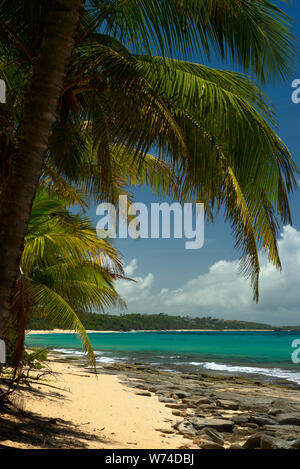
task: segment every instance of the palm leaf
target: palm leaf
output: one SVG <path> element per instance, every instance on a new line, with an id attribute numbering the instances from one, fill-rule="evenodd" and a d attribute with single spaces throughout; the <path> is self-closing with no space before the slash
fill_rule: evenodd
<path id="1" fill-rule="evenodd" d="M 98 0 L 91 0 L 89 9 L 90 21 L 87 16 L 85 27 L 92 31 L 98 28 L 121 41 L 136 53 L 157 54 L 167 56 L 180 56 L 189 57 L 192 53 L 201 58 L 205 57 L 209 59 L 212 53 L 239 64 L 246 71 L 253 71 L 262 82 L 271 79 L 285 79 L 291 75 L 295 61 L 295 39 L 290 31 L 291 20 L 282 10 L 272 3 L 266 0 L 253 1 L 231 0 L 173 0 L 162 2 L 158 2 L 154 0 L 116 0 L 112 2 L 105 2 Z"/>
<path id="2" fill-rule="evenodd" d="M 91 363 L 96 370 L 96 360 L 90 340 L 86 331 L 75 311 L 65 299 L 56 292 L 45 285 L 31 282 L 29 289 L 30 299 L 38 305 L 42 305 L 43 316 L 48 318 L 53 322 L 58 321 L 63 324 L 65 328 L 74 330 L 79 334 L 84 349 Z"/>

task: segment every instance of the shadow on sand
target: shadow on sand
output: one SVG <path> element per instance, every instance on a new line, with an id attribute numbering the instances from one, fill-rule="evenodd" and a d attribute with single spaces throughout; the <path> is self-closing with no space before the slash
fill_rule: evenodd
<path id="1" fill-rule="evenodd" d="M 108 440 L 100 434 L 102 430 L 98 430 L 93 433 L 86 432 L 83 427 L 84 425 L 77 426 L 73 423 L 59 418 L 45 418 L 38 414 L 22 410 L 22 402 L 19 404 L 12 399 L 10 399 L 0 406 L 0 449 L 26 448 L 55 449 L 80 449 L 89 448 L 88 442 L 93 441 L 99 447 L 108 443 Z M 44 389 L 41 391 L 30 387 L 30 393 L 54 399 L 66 399 L 61 394 L 53 389 Z M 20 385 L 18 390 L 27 389 L 29 387 Z"/>

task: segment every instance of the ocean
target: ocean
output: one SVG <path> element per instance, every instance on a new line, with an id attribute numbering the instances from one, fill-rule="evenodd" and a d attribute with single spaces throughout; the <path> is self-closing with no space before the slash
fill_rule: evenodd
<path id="1" fill-rule="evenodd" d="M 300 363 L 292 363 L 292 352 L 300 359 L 300 331 L 269 331 L 265 332 L 239 331 L 211 331 L 207 332 L 189 331 L 167 331 L 147 332 L 134 331 L 117 333 L 88 333 L 95 352 L 96 358 L 99 363 L 114 363 L 118 362 L 137 363 L 168 371 L 200 373 L 219 375 L 229 375 L 246 376 L 269 382 L 282 382 L 289 384 L 300 385 Z M 48 334 L 26 335 L 26 346 L 48 348 L 67 356 L 82 357 L 83 353 L 78 335 L 64 333 L 54 334 Z M 292 343 L 299 339 L 298 352 L 292 347 Z"/>

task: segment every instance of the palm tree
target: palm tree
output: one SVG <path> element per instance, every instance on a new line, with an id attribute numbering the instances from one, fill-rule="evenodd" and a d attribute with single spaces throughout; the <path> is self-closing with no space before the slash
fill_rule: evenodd
<path id="1" fill-rule="evenodd" d="M 295 165 L 286 147 L 274 131 L 275 117 L 271 104 L 253 81 L 243 75 L 180 60 L 192 52 L 208 60 L 212 51 L 223 58 L 235 62 L 262 82 L 272 79 L 286 79 L 291 71 L 295 54 L 294 39 L 289 30 L 288 19 L 280 9 L 268 1 L 249 2 L 218 0 L 170 0 L 165 2 L 128 0 L 110 2 L 91 0 L 86 6 L 76 39 L 76 43 L 60 97 L 57 118 L 44 162 L 38 169 L 56 187 L 69 183 L 95 194 L 100 190 L 101 197 L 114 199 L 119 190 L 130 177 L 128 168 L 135 167 L 135 180 L 141 180 L 146 154 L 155 149 L 159 168 L 168 162 L 179 183 L 174 193 L 181 200 L 197 200 L 205 203 L 207 213 L 211 216 L 224 205 L 226 216 L 231 222 L 237 243 L 244 253 L 242 268 L 251 278 L 255 299 L 258 300 L 259 247 L 266 249 L 276 266 L 281 267 L 276 245 L 278 220 L 291 221 L 287 194 L 295 187 Z M 21 2 L 11 1 L 1 26 L 0 46 L 3 51 L 2 73 L 11 88 L 13 106 L 19 108 L 27 93 L 24 85 L 16 92 L 16 84 L 28 79 L 44 31 L 39 25 L 32 40 L 33 23 L 44 24 L 47 14 L 41 6 L 34 13 L 20 9 Z M 7 225 L 12 221 L 7 212 L 0 219 L 2 238 L 7 241 Z M 1 286 L 7 300 L 11 287 L 3 276 Z M 15 263 L 16 248 L 10 247 L 11 257 Z M 0 311 L 7 312 L 0 295 Z M 8 53 L 10 43 L 15 47 Z M 17 27 L 15 17 L 21 20 Z M 129 163 L 126 170 L 125 157 Z"/>
<path id="2" fill-rule="evenodd" d="M 114 279 L 125 278 L 120 259 L 115 249 L 105 241 L 98 238 L 89 219 L 82 215 L 76 215 L 65 207 L 65 202 L 44 190 L 38 192 L 33 205 L 31 216 L 25 240 L 20 266 L 20 272 L 14 297 L 11 321 L 11 335 L 14 339 L 12 346 L 15 365 L 19 363 L 23 352 L 25 328 L 31 315 L 45 317 L 54 323 L 58 322 L 65 328 L 74 330 L 79 334 L 84 348 L 91 362 L 95 365 L 95 359 L 89 338 L 81 321 L 82 316 L 87 312 L 95 310 L 102 311 L 109 306 L 118 306 L 123 307 L 124 303 L 117 293 L 114 287 Z"/>
<path id="3" fill-rule="evenodd" d="M 23 105 L 22 118 L 16 136 L 16 144 L 12 154 L 7 177 L 1 194 L 0 217 L 4 223 L 0 230 L 0 263 L 1 267 L 0 280 L 0 336 L 4 336 L 11 307 L 13 290 L 17 277 L 20 259 L 33 201 L 37 188 L 42 167 L 43 156 L 47 149 L 49 137 L 57 114 L 57 107 L 63 82 L 67 68 L 67 63 L 71 55 L 74 44 L 75 34 L 79 23 L 81 10 L 84 4 L 84 0 L 53 0 L 52 8 L 48 16 L 38 57 L 33 66 L 30 82 Z"/>

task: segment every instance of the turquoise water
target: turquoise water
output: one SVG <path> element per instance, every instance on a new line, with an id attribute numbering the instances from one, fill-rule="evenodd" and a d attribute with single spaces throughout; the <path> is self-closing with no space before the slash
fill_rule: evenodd
<path id="1" fill-rule="evenodd" d="M 212 372 L 224 374 L 251 375 L 259 376 L 267 380 L 272 381 L 281 378 L 300 384 L 300 364 L 292 363 L 292 343 L 295 339 L 299 339 L 299 352 L 298 356 L 300 359 L 300 332 L 269 332 L 206 332 L 188 331 L 176 332 L 163 331 L 156 332 L 93 333 L 89 334 L 98 361 L 104 363 L 113 363 L 117 361 L 122 361 L 132 363 L 137 362 L 168 370 L 200 372 Z M 26 345 L 32 347 L 46 347 L 70 355 L 78 356 L 82 354 L 80 342 L 77 336 L 72 334 L 35 334 L 26 337 Z"/>

